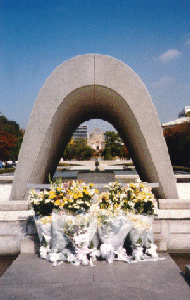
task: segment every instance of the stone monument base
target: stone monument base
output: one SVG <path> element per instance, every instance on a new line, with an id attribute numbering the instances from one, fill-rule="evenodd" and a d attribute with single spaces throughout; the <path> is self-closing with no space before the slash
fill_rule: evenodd
<path id="1" fill-rule="evenodd" d="M 98 183 L 106 183 L 106 184 L 110 182 L 114 182 L 115 180 L 115 175 L 113 171 L 79 171 L 77 175 L 77 180 L 79 180 L 83 181 L 87 183 L 91 183 L 90 182 L 95 184 Z"/>

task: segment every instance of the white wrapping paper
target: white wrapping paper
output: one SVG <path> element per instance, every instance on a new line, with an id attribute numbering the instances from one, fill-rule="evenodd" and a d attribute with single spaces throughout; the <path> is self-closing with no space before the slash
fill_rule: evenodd
<path id="1" fill-rule="evenodd" d="M 121 211 L 119 215 L 113 216 L 115 215 L 109 215 L 106 210 L 101 210 L 101 215 L 103 216 L 104 214 L 104 224 L 99 225 L 98 228 L 98 232 L 102 243 L 109 244 L 111 244 L 115 251 L 118 247 L 123 246 L 125 238 L 132 227 L 132 223 L 126 214 Z"/>
<path id="2" fill-rule="evenodd" d="M 107 263 L 113 263 L 114 258 L 115 260 L 115 255 L 117 255 L 117 259 L 124 260 L 128 262 L 129 262 L 129 259 L 124 248 L 123 247 L 124 241 L 129 232 L 132 227 L 132 223 L 128 217 L 125 213 L 121 211 L 116 214 L 117 215 L 111 214 L 108 211 L 100 209 L 99 217 L 103 220 L 99 225 L 98 228 L 98 233 L 102 244 L 100 248 L 101 256 L 106 259 Z"/>
<path id="3" fill-rule="evenodd" d="M 133 224 L 133 226 L 129 233 L 131 243 L 132 243 L 133 248 L 140 244 L 142 246 L 146 248 L 149 247 L 150 244 L 154 244 L 154 239 L 152 227 L 153 216 L 143 215 L 139 215 L 129 214 L 129 217 L 131 221 Z"/>
<path id="4" fill-rule="evenodd" d="M 89 262 L 86 255 L 92 252 L 89 248 L 91 242 L 97 230 L 97 218 L 91 213 L 80 214 L 75 216 L 62 213 L 54 212 L 52 214 L 52 252 L 63 254 L 59 256 L 59 260 L 65 260 L 65 256 L 67 261 L 71 262 L 76 265 L 82 264 L 83 265 L 87 265 Z"/>
<path id="5" fill-rule="evenodd" d="M 40 257 L 46 259 L 47 259 L 47 254 L 50 252 L 52 239 L 51 226 L 51 216 L 46 216 L 42 217 L 34 216 L 35 223 L 37 230 L 40 242 Z"/>

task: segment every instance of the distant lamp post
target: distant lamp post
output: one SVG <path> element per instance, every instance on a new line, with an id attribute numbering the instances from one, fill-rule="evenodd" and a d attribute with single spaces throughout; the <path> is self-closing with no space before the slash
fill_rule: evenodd
<path id="1" fill-rule="evenodd" d="M 98 172 L 99 172 L 99 162 L 98 158 L 96 158 L 95 163 L 95 168 L 96 166 L 95 171 Z"/>

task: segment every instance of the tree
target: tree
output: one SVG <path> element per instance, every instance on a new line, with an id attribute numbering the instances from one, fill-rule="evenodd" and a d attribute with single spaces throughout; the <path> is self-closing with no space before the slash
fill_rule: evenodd
<path id="1" fill-rule="evenodd" d="M 110 160 L 117 156 L 121 158 L 122 157 L 129 157 L 129 155 L 128 151 L 118 133 L 113 131 L 108 131 L 104 134 L 105 138 L 105 147 L 102 153 L 102 157 L 103 155 L 105 160 Z"/>
<path id="2" fill-rule="evenodd" d="M 90 160 L 90 159 L 93 155 L 94 150 L 91 147 L 87 146 L 86 139 L 82 138 L 77 138 L 79 139 L 74 139 L 76 140 L 71 139 L 63 153 L 63 159 L 66 160 L 76 159 L 77 160 Z"/>
<path id="3" fill-rule="evenodd" d="M 173 125 L 175 126 L 167 127 L 163 128 L 163 133 L 168 147 L 168 151 L 170 156 L 171 162 L 173 166 L 189 166 L 190 160 L 190 122 L 182 122 L 184 123 Z"/>
<path id="4" fill-rule="evenodd" d="M 9 121 L 5 116 L 1 115 L 0 116 L 0 160 L 4 161 L 11 160 L 17 160 L 22 141 L 23 139 L 24 131 L 20 129 L 18 124 L 14 121 Z"/>

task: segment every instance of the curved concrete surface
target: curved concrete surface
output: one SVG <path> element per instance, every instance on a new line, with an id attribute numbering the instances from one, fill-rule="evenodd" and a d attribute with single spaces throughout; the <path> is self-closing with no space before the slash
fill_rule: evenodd
<path id="1" fill-rule="evenodd" d="M 55 69 L 45 82 L 40 91 L 35 102 L 26 130 L 23 143 L 20 151 L 18 163 L 14 178 L 11 196 L 11 200 L 20 200 L 25 198 L 26 194 L 26 187 L 27 183 L 42 183 L 47 182 L 49 173 L 53 176 L 62 153 L 76 128 L 84 121 L 94 118 L 100 118 L 109 122 L 116 128 L 129 150 L 138 172 L 143 181 L 152 182 L 159 182 L 160 185 L 156 195 L 159 198 L 178 198 L 177 190 L 173 172 L 167 148 L 157 114 L 146 88 L 134 71 L 130 69 L 127 65 L 111 57 L 102 55 L 90 54 L 76 57 L 63 63 Z"/>

